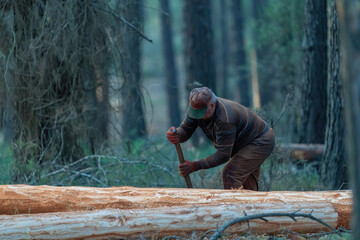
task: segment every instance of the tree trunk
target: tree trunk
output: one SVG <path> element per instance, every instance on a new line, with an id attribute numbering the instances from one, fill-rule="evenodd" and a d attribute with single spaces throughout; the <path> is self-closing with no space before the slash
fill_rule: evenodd
<path id="1" fill-rule="evenodd" d="M 0 230 L 1 239 L 28 238 L 44 239 L 55 238 L 59 239 L 96 237 L 100 238 L 111 237 L 124 237 L 129 238 L 159 236 L 188 233 L 192 231 L 198 231 L 202 232 L 216 228 L 230 220 L 240 216 L 264 213 L 289 213 L 301 210 L 300 213 L 310 213 L 335 228 L 349 228 L 351 211 L 351 191 L 310 192 L 262 192 L 231 190 L 199 189 L 171 189 L 149 188 L 117 187 L 108 188 L 76 187 L 33 186 L 23 185 L 7 185 L 0 187 Z M 297 218 L 297 223 L 287 217 L 269 218 L 267 223 L 262 220 L 250 220 L 251 233 L 279 233 L 288 230 L 304 233 L 328 230 L 323 225 L 305 218 Z M 246 222 L 228 229 L 229 232 L 245 233 L 249 230 Z M 17 215 L 4 215 L 10 213 Z"/>
<path id="2" fill-rule="evenodd" d="M 250 88 L 248 76 L 249 76 L 247 69 L 246 63 L 245 44 L 244 29 L 245 19 L 243 9 L 243 0 L 233 0 L 231 9 L 232 9 L 233 24 L 232 25 L 234 40 L 233 39 L 235 49 L 234 50 L 234 55 L 235 73 L 238 84 L 238 86 L 240 97 L 240 103 L 248 108 L 250 105 Z"/>
<path id="3" fill-rule="evenodd" d="M 327 98 L 326 94 L 327 70 L 327 27 L 326 0 L 306 0 L 305 14 L 306 16 L 304 45 L 305 55 L 305 81 L 303 85 L 302 108 L 303 107 L 301 141 L 303 143 L 324 143 L 325 134 L 326 110 Z"/>
<path id="4" fill-rule="evenodd" d="M 174 235 L 183 236 L 194 231 L 204 232 L 216 228 L 229 221 L 240 216 L 264 213 L 287 213 L 297 211 L 301 209 L 301 213 L 311 213 L 315 217 L 320 219 L 331 226 L 337 229 L 342 212 L 331 203 L 308 202 L 304 204 L 285 204 L 280 199 L 280 203 L 253 205 L 246 203 L 212 204 L 204 206 L 197 205 L 181 207 L 170 207 L 125 210 L 117 209 L 111 209 L 64 213 L 29 214 L 21 215 L 0 215 L 0 239 L 28 239 L 32 238 L 39 239 L 83 239 L 128 238 L 132 239 L 142 237 L 148 238 Z M 289 230 L 301 233 L 310 233 L 330 230 L 325 226 L 306 218 L 297 218 L 296 222 L 288 217 L 268 217 L 266 222 L 261 219 L 252 220 L 248 223 L 244 222 L 233 226 L 227 229 L 226 233 L 247 233 L 251 227 L 251 233 L 262 234 L 266 233 L 270 234 L 279 233 Z"/>
<path id="5" fill-rule="evenodd" d="M 166 82 L 166 91 L 168 99 L 168 103 L 167 103 L 170 125 L 177 126 L 181 124 L 179 101 L 179 91 L 177 79 L 177 74 L 174 55 L 173 41 L 171 23 L 172 20 L 168 0 L 160 0 L 161 10 L 164 12 L 161 12 L 161 24 L 163 47 L 164 70 L 165 74 Z"/>
<path id="6" fill-rule="evenodd" d="M 262 74 L 260 70 L 260 61 L 264 56 L 263 52 L 261 49 L 259 42 L 257 38 L 256 30 L 258 27 L 258 21 L 262 20 L 261 18 L 264 14 L 265 4 L 265 0 L 260 0 L 256 1 L 251 1 L 251 10 L 253 21 L 255 28 L 251 30 L 251 38 L 252 46 L 250 50 L 251 68 L 252 77 L 253 101 L 253 105 L 255 108 L 259 108 L 262 106 L 263 102 L 260 85 L 263 87 L 262 83 L 264 80 Z"/>
<path id="7" fill-rule="evenodd" d="M 13 61 L 9 61 L 8 72 L 7 71 L 6 76 L 4 79 L 6 82 L 3 87 L 1 91 L 0 108 L 1 108 L 0 115 L 1 113 L 0 120 L 0 127 L 2 130 L 4 134 L 4 141 L 8 143 L 11 143 L 14 139 L 15 136 L 14 133 L 15 128 L 14 123 L 15 116 L 14 103 L 12 100 L 12 92 L 14 91 L 13 70 L 14 70 L 12 64 Z"/>
<path id="8" fill-rule="evenodd" d="M 183 0 L 183 14 L 184 26 L 183 30 L 184 38 L 184 56 L 186 75 L 186 89 L 188 94 L 194 87 L 205 86 L 209 87 L 216 95 L 216 75 L 214 54 L 213 45 L 213 35 L 211 13 L 211 2 L 207 0 Z M 200 141 L 203 136 L 200 129 L 197 129 L 191 139 L 194 146 L 198 146 Z"/>
<path id="9" fill-rule="evenodd" d="M 230 97 L 229 96 L 228 75 L 228 66 L 229 44 L 228 30 L 227 13 L 227 1 L 220 1 L 220 32 L 221 52 L 220 71 L 220 75 L 219 73 L 220 78 L 218 82 L 222 83 L 221 84 L 221 97 L 226 98 Z"/>
<path id="10" fill-rule="evenodd" d="M 97 152 L 104 147 L 107 143 L 108 138 L 109 134 L 108 135 L 109 115 L 109 76 L 102 69 L 107 68 L 107 66 L 101 66 L 105 68 L 99 69 L 95 69 L 96 81 L 96 87 L 95 91 L 96 101 L 96 116 L 95 125 L 90 127 L 95 127 L 97 131 L 96 132 L 95 147 Z"/>
<path id="11" fill-rule="evenodd" d="M 39 166 L 48 164 L 50 169 L 56 164 L 66 163 L 75 160 L 84 156 L 84 151 L 89 149 L 89 142 L 93 142 L 91 148 L 96 149 L 96 142 L 103 144 L 107 138 L 107 77 L 111 69 L 118 69 L 119 64 L 117 52 L 111 47 L 119 41 L 113 37 L 124 29 L 123 24 L 111 14 L 103 10 L 112 8 L 111 3 L 102 2 L 95 5 L 88 1 L 1 1 L 0 21 L 1 31 L 0 39 L 1 57 L 0 78 L 2 90 L 0 94 L 6 94 L 7 98 L 5 104 L 7 109 L 4 118 L 5 133 L 8 141 L 13 140 L 13 154 L 16 159 L 12 173 L 13 182 L 26 182 L 37 183 L 40 170 Z"/>
<path id="12" fill-rule="evenodd" d="M 216 94 L 216 81 L 215 64 L 213 46 L 213 35 L 211 15 L 211 4 L 206 0 L 185 0 L 183 3 L 184 35 L 186 75 L 187 75 L 186 86 L 188 92 L 195 87 L 200 86 L 206 86 L 213 90 Z"/>
<path id="13" fill-rule="evenodd" d="M 127 33 L 123 35 L 124 52 L 122 57 L 123 73 L 124 84 L 123 85 L 123 138 L 130 141 L 135 138 L 144 137 L 146 136 L 146 128 L 144 111 L 143 106 L 143 98 L 141 90 L 141 41 L 142 39 L 137 32 L 129 28 Z M 125 5 L 123 13 L 126 20 L 138 29 L 141 29 L 143 20 L 142 6 L 139 2 L 131 0 L 127 0 L 127 2 L 121 2 Z"/>
<path id="14" fill-rule="evenodd" d="M 85 96 L 85 107 L 87 110 L 84 117 L 87 119 L 87 134 L 89 138 L 90 146 L 92 154 L 96 154 L 101 147 L 103 147 L 108 137 L 108 108 L 109 103 L 108 92 L 108 77 L 104 70 L 109 68 L 102 62 L 105 60 L 98 56 L 91 58 L 88 49 L 94 48 L 92 47 L 93 41 L 97 41 L 97 45 L 101 46 L 106 45 L 105 39 L 98 36 L 95 37 L 93 32 L 95 23 L 90 14 L 86 18 L 88 19 L 83 29 L 84 39 L 84 55 L 85 55 L 82 68 L 82 75 L 84 76 Z M 94 52 L 100 51 L 99 47 L 95 47 Z M 71 145 L 64 149 L 71 149 Z M 86 11 L 88 14 L 90 11 Z M 95 62 L 95 64 L 91 63 Z"/>
<path id="15" fill-rule="evenodd" d="M 353 229 L 353 239 L 360 239 L 360 173 L 360 147 L 360 80 L 360 42 L 359 44 L 360 34 L 359 26 L 360 20 L 360 8 L 358 0 L 350 0 L 348 1 L 337 1 L 340 22 L 341 34 L 341 40 L 344 55 L 342 63 L 343 70 L 341 71 L 343 80 L 345 96 L 344 104 L 345 120 L 345 131 L 346 135 L 345 142 L 345 149 L 347 162 L 349 165 L 349 172 L 351 179 L 351 183 L 354 195 L 353 205 L 354 207 L 352 223 Z"/>
<path id="16" fill-rule="evenodd" d="M 272 209 L 268 211 L 279 211 L 280 208 L 289 212 L 301 209 L 318 209 L 331 203 L 338 215 L 336 221 L 336 227 L 342 226 L 349 229 L 351 210 L 351 203 L 352 197 L 350 191 L 306 192 L 264 192 L 229 190 L 203 189 L 186 189 L 152 188 L 118 187 L 106 188 L 80 187 L 28 186 L 30 185 L 2 185 L 0 188 L 0 214 L 12 214 L 62 212 L 96 210 L 100 210 L 109 208 L 124 209 L 136 209 L 170 207 L 181 207 L 193 211 L 198 206 L 212 206 L 229 205 L 234 204 L 240 208 L 239 213 L 243 210 L 247 212 L 257 211 L 262 212 L 266 209 Z"/>
<path id="17" fill-rule="evenodd" d="M 257 53 L 255 48 L 253 45 L 250 50 L 250 60 L 251 72 L 252 100 L 252 106 L 257 109 L 260 109 L 261 107 L 261 102 L 259 86 L 258 67 Z"/>
<path id="18" fill-rule="evenodd" d="M 325 147 L 323 144 L 301 144 L 292 143 L 288 144 L 282 144 L 278 147 L 280 151 L 285 151 L 290 152 L 290 156 L 295 159 L 302 160 L 319 160 L 323 155 Z"/>
<path id="19" fill-rule="evenodd" d="M 344 189 L 348 188 L 347 170 L 346 168 L 344 152 L 344 138 L 343 97 L 343 89 L 340 77 L 339 76 L 340 73 L 339 30 L 338 16 L 337 16 L 335 0 L 332 0 L 331 5 L 331 17 L 330 40 L 330 69 L 327 92 L 328 90 L 327 99 L 328 99 L 327 106 L 327 121 L 325 139 L 325 152 L 321 162 L 321 179 L 325 186 L 326 186 L 330 189 Z"/>
<path id="20" fill-rule="evenodd" d="M 251 81 L 252 82 L 251 87 L 252 85 L 252 106 L 257 109 L 261 108 L 261 104 L 262 102 L 260 92 L 260 77 L 258 69 L 258 59 L 262 57 L 259 55 L 257 39 L 255 36 L 254 29 L 251 29 L 250 32 L 251 43 L 249 52 L 250 56 Z M 263 0 L 260 0 L 256 1 L 252 1 L 250 6 L 252 15 L 252 22 L 255 27 L 256 27 L 256 21 L 259 19 L 264 7 L 264 2 Z"/>

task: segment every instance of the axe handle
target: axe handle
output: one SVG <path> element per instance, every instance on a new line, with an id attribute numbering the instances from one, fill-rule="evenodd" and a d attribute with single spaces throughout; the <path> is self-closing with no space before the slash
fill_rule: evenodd
<path id="1" fill-rule="evenodd" d="M 185 162 L 184 159 L 183 153 L 181 148 L 180 143 L 176 143 L 175 145 L 179 159 L 180 164 L 184 163 Z M 185 176 L 184 177 L 185 181 L 187 186 L 187 188 L 193 188 L 192 185 L 191 180 L 189 176 L 189 175 Z"/>

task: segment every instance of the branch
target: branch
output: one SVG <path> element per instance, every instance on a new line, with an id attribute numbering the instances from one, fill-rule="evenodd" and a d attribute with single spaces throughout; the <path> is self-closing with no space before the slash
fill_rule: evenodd
<path id="1" fill-rule="evenodd" d="M 276 124 L 277 124 L 284 114 L 287 107 L 288 107 L 289 103 L 290 100 L 289 100 L 291 96 L 289 92 L 286 96 L 285 101 L 284 103 L 281 111 L 280 114 L 279 114 L 277 119 L 273 121 L 273 119 L 271 119 L 272 124 L 271 122 L 272 129 L 273 128 L 274 128 Z"/>
<path id="2" fill-rule="evenodd" d="M 166 172 L 173 177 L 176 177 L 175 174 L 168 170 L 166 167 L 142 160 L 135 161 L 129 160 L 115 156 L 103 155 L 90 155 L 82 158 L 76 161 L 66 165 L 59 169 L 41 176 L 40 175 L 40 179 L 53 176 L 70 170 L 73 166 L 78 164 L 86 160 L 94 158 L 98 159 L 105 158 L 110 159 L 117 160 L 120 165 L 123 164 L 142 164 L 157 168 L 165 172 Z M 105 174 L 104 172 L 105 176 L 106 178 L 106 172 Z"/>
<path id="3" fill-rule="evenodd" d="M 175 239 L 184 240 L 184 239 L 175 235 L 171 236 L 167 236 L 162 238 L 162 240 Z"/>
<path id="4" fill-rule="evenodd" d="M 295 217 L 302 217 L 311 219 L 318 222 L 327 227 L 332 231 L 337 231 L 335 228 L 326 223 L 320 219 L 317 218 L 312 215 L 312 210 L 311 212 L 307 214 L 303 213 L 297 213 L 298 211 L 297 212 L 289 213 L 266 213 L 250 215 L 246 215 L 243 217 L 236 218 L 228 222 L 216 230 L 216 232 L 211 236 L 210 240 L 214 240 L 218 239 L 225 230 L 230 226 L 236 223 L 253 220 L 256 219 L 261 219 L 266 221 L 265 217 L 280 217 L 284 216 L 289 217 L 296 221 Z"/>
<path id="5" fill-rule="evenodd" d="M 124 23 L 134 30 L 135 31 L 143 38 L 148 41 L 152 43 L 153 41 L 147 37 L 138 29 L 132 24 L 125 19 L 120 15 L 112 11 L 110 11 L 104 8 L 100 7 L 100 9 L 108 13 L 109 13 L 118 18 Z"/>
<path id="6" fill-rule="evenodd" d="M 71 172 L 77 175 L 78 175 L 89 178 L 95 181 L 104 186 L 105 186 L 107 185 L 98 179 L 88 174 L 81 172 L 84 171 L 88 170 L 90 169 L 85 169 L 81 171 L 77 171 L 73 170 Z"/>

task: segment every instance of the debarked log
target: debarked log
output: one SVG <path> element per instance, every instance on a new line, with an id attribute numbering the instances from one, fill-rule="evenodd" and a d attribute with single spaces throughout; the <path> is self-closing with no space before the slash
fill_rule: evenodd
<path id="1" fill-rule="evenodd" d="M 288 203 L 281 201 L 277 203 L 259 203 L 243 202 L 227 204 L 217 204 L 154 208 L 128 210 L 122 209 L 109 209 L 90 211 L 84 211 L 53 213 L 13 215 L 0 215 L 0 239 L 109 239 L 113 238 L 120 239 L 132 239 L 142 237 L 146 238 L 176 235 L 180 237 L 195 231 L 200 235 L 209 230 L 217 228 L 229 221 L 242 216 L 263 213 L 285 213 L 294 212 L 301 209 L 300 213 L 309 213 L 325 222 L 331 226 L 336 227 L 339 221 L 339 215 L 333 204 L 324 202 Z M 266 217 L 267 222 L 260 219 L 252 220 L 248 223 L 235 224 L 228 228 L 224 233 L 247 233 L 251 228 L 251 233 L 261 234 L 268 233 L 285 233 L 290 230 L 300 233 L 311 233 L 330 230 L 326 226 L 307 218 L 296 218 L 296 222 L 288 217 Z"/>
<path id="2" fill-rule="evenodd" d="M 288 143 L 286 144 L 280 144 L 278 149 L 281 151 L 289 152 L 291 158 L 299 160 L 314 160 L 321 159 L 322 156 L 325 150 L 325 145 L 323 144 L 306 144 L 292 143 Z"/>
<path id="3" fill-rule="evenodd" d="M 336 221 L 336 227 L 350 228 L 350 219 L 352 208 L 352 192 L 347 190 L 339 191 L 315 191 L 301 192 L 283 191 L 261 192 L 242 190 L 200 189 L 152 188 L 120 187 L 101 188 L 91 187 L 68 187 L 17 185 L 0 185 L 0 215 L 24 214 L 79 211 L 98 210 L 111 208 L 114 209 L 142 209 L 168 207 L 186 207 L 214 205 L 243 205 L 246 212 L 249 209 L 258 209 L 260 213 L 270 205 L 278 209 L 284 209 L 288 211 L 303 209 L 310 209 L 314 206 L 326 206 L 331 205 L 333 210 L 337 214 Z M 287 208 L 292 205 L 291 209 Z"/>

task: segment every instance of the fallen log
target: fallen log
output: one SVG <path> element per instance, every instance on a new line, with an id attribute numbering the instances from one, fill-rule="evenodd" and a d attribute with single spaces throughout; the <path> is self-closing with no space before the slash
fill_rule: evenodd
<path id="1" fill-rule="evenodd" d="M 255 209 L 262 211 L 272 205 L 279 209 L 284 209 L 288 211 L 313 208 L 313 206 L 319 206 L 320 211 L 323 211 L 321 206 L 332 206 L 332 211 L 336 213 L 336 228 L 342 227 L 350 229 L 350 218 L 352 207 L 352 195 L 351 191 L 328 191 L 296 192 L 285 191 L 269 192 L 260 192 L 241 190 L 197 189 L 144 188 L 126 187 L 94 188 L 96 187 L 66 187 L 44 186 L 16 185 L 0 185 L 0 215 L 23 214 L 79 211 L 98 210 L 111 208 L 114 209 L 142 209 L 168 207 L 174 207 L 178 206 L 183 208 L 197 206 L 243 204 L 245 210 L 250 209 Z"/>
<path id="2" fill-rule="evenodd" d="M 290 152 L 290 157 L 294 159 L 301 160 L 313 160 L 320 159 L 323 154 L 325 150 L 325 145 L 323 144 L 304 144 L 292 143 L 288 143 L 286 144 L 282 144 L 279 146 L 279 150 L 282 151 Z"/>
<path id="3" fill-rule="evenodd" d="M 185 237 L 189 232 L 197 231 L 199 236 L 206 231 L 217 228 L 228 221 L 241 216 L 263 213 L 284 213 L 295 212 L 302 208 L 301 213 L 307 213 L 325 222 L 332 227 L 337 227 L 339 216 L 333 204 L 329 203 L 312 202 L 304 204 L 294 203 L 289 204 L 281 201 L 280 203 L 270 203 L 252 204 L 248 202 L 243 202 L 227 204 L 215 204 L 179 207 L 170 207 L 126 210 L 122 209 L 110 209 L 91 211 L 17 215 L 0 215 L 0 239 L 106 239 L 110 238 L 131 239 L 142 237 L 151 238 L 174 235 Z M 226 229 L 225 233 L 246 233 L 250 231 L 254 234 L 274 233 L 285 233 L 290 230 L 300 233 L 311 233 L 330 230 L 323 225 L 308 218 L 296 218 L 296 222 L 289 217 L 266 217 L 267 222 L 260 219 L 252 220 L 248 223 L 236 224 Z"/>

